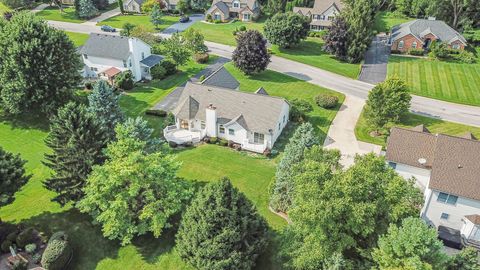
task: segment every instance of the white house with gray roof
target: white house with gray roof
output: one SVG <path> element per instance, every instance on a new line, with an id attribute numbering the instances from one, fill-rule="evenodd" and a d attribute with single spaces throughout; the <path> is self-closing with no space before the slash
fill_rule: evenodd
<path id="1" fill-rule="evenodd" d="M 128 0 L 124 2 L 124 9 L 126 12 L 141 13 L 142 11 L 142 6 L 145 0 Z"/>
<path id="2" fill-rule="evenodd" d="M 84 46 L 79 49 L 84 65 L 82 73 L 85 78 L 104 78 L 104 76 L 114 76 L 121 72 L 129 70 L 132 72 L 134 80 L 137 81 L 144 79 L 150 80 L 152 78 L 150 74 L 150 69 L 162 61 L 164 57 L 151 53 L 151 46 L 139 39 L 135 38 L 103 34 L 91 33 Z"/>
<path id="3" fill-rule="evenodd" d="M 267 149 L 271 149 L 288 121 L 290 105 L 285 99 L 268 95 L 264 88 L 258 93 L 249 93 L 213 86 L 188 82 L 184 88 L 176 108 L 172 112 L 175 117 L 175 125 L 164 128 L 164 135 L 167 141 L 179 144 L 197 142 L 206 136 L 221 138 L 241 145 L 242 149 L 259 153 L 263 153 Z"/>
<path id="4" fill-rule="evenodd" d="M 231 19 L 238 19 L 242 21 L 250 21 L 255 19 L 260 16 L 260 3 L 256 0 L 214 0 L 211 6 L 206 12 L 206 16 L 211 16 L 212 19 L 218 21 L 227 21 Z"/>

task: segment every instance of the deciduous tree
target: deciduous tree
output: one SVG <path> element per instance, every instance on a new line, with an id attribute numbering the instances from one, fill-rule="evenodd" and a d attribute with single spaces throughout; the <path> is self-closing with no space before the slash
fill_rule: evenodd
<path id="1" fill-rule="evenodd" d="M 270 55 L 267 50 L 266 44 L 267 42 L 260 32 L 256 30 L 248 30 L 237 35 L 237 46 L 233 53 L 232 58 L 235 67 L 236 67 L 246 74 L 249 75 L 260 72 L 264 71 L 267 67 L 270 61 Z"/>
<path id="2" fill-rule="evenodd" d="M 190 49 L 185 46 L 185 40 L 180 33 L 175 33 L 169 38 L 164 40 L 163 45 L 164 43 L 164 49 L 166 57 L 174 62 L 177 68 L 181 65 L 184 65 L 189 59 L 191 55 Z"/>
<path id="3" fill-rule="evenodd" d="M 21 159 L 20 155 L 15 155 L 11 153 L 6 151 L 0 146 L 0 206 L 4 206 L 14 200 L 14 194 L 24 185 L 25 185 L 30 178 L 30 176 L 26 174 L 24 166 L 26 161 Z"/>
<path id="4" fill-rule="evenodd" d="M 99 13 L 98 9 L 96 8 L 92 0 L 79 0 L 79 5 L 78 16 L 81 18 L 91 18 L 95 16 Z"/>
<path id="5" fill-rule="evenodd" d="M 309 29 L 309 22 L 308 17 L 299 14 L 297 13 L 289 12 L 287 13 L 279 13 L 275 14 L 272 18 L 267 20 L 264 26 L 264 32 L 266 37 L 271 43 L 279 46 L 283 48 L 288 48 L 292 46 L 298 45 L 302 40 L 306 39 Z"/>
<path id="6" fill-rule="evenodd" d="M 148 124 L 148 122 L 141 117 L 135 118 L 129 118 L 125 121 L 117 125 L 115 129 L 116 137 L 121 140 L 122 139 L 133 138 L 145 142 L 145 146 L 144 151 L 147 153 L 151 153 L 159 151 L 161 146 L 161 140 L 153 135 L 153 130 Z"/>
<path id="7" fill-rule="evenodd" d="M 182 35 L 185 41 L 185 45 L 188 49 L 189 47 L 193 54 L 202 53 L 206 53 L 208 50 L 207 46 L 206 46 L 204 41 L 204 37 L 199 30 L 192 28 L 188 28 L 187 30 L 182 33 Z"/>
<path id="8" fill-rule="evenodd" d="M 478 250 L 472 247 L 469 247 L 462 249 L 462 251 L 454 256 L 451 260 L 448 266 L 448 270 L 480 270 L 480 265 L 478 259 Z"/>
<path id="9" fill-rule="evenodd" d="M 348 60 L 348 28 L 347 24 L 345 20 L 342 16 L 336 16 L 333 21 L 331 26 L 324 37 L 326 51 L 334 55 L 339 59 L 344 60 Z"/>
<path id="10" fill-rule="evenodd" d="M 193 10 L 202 11 L 204 11 L 210 7 L 211 3 L 210 1 L 206 0 L 190 0 L 190 5 Z"/>

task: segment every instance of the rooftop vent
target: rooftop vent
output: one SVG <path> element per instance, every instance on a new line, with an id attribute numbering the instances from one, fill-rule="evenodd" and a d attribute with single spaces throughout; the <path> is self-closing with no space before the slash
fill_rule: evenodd
<path id="1" fill-rule="evenodd" d="M 424 165 L 425 165 L 427 161 L 425 158 L 421 158 L 419 159 L 418 160 L 419 164 Z"/>
<path id="2" fill-rule="evenodd" d="M 432 16 L 428 17 L 428 20 L 433 21 L 437 20 L 436 19 L 436 17 Z"/>
<path id="3" fill-rule="evenodd" d="M 460 164 L 458 164 L 458 169 L 460 169 L 464 167 Z"/>

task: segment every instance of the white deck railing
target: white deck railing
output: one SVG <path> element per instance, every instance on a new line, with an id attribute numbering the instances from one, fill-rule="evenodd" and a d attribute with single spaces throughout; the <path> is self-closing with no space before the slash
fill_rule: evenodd
<path id="1" fill-rule="evenodd" d="M 166 140 L 170 142 L 174 142 L 178 144 L 183 144 L 192 142 L 195 143 L 200 142 L 201 136 L 200 132 L 193 131 L 189 131 L 184 129 L 180 129 L 175 126 L 176 125 L 172 125 L 164 128 L 163 133 Z"/>

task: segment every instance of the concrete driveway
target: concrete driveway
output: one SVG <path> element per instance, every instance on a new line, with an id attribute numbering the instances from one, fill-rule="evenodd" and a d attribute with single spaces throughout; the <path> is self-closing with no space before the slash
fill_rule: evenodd
<path id="1" fill-rule="evenodd" d="M 190 20 L 189 22 L 183 23 L 178 22 L 172 25 L 165 29 L 161 32 L 162 36 L 165 35 L 171 35 L 178 32 L 183 32 L 196 22 L 204 19 L 204 15 L 202 14 L 192 14 L 194 15 L 190 15 Z"/>
<path id="2" fill-rule="evenodd" d="M 386 79 L 388 59 L 390 54 L 390 48 L 386 45 L 388 37 L 384 36 L 375 36 L 370 47 L 366 53 L 365 58 L 365 62 L 362 66 L 361 72 L 358 79 L 364 82 L 375 84 L 382 82 Z"/>

